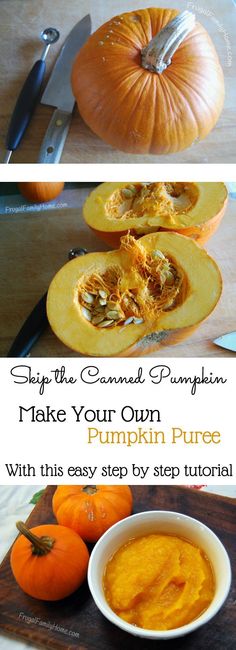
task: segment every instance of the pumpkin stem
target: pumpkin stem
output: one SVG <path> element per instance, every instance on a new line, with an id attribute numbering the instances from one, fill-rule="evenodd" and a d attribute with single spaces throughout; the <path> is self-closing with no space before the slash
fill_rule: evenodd
<path id="1" fill-rule="evenodd" d="M 171 58 L 187 35 L 191 32 L 195 25 L 195 15 L 187 10 L 179 14 L 160 31 L 141 52 L 142 60 L 142 66 L 146 69 L 153 71 L 160 74 L 171 64 Z"/>
<path id="2" fill-rule="evenodd" d="M 82 491 L 88 494 L 95 494 L 98 490 L 97 491 L 97 486 L 95 485 L 87 485 L 83 487 Z"/>
<path id="3" fill-rule="evenodd" d="M 28 529 L 24 523 L 20 521 L 16 522 L 16 526 L 20 533 L 26 537 L 32 544 L 32 554 L 40 556 L 45 555 L 49 553 L 52 549 L 55 543 L 55 539 L 45 536 L 39 537 L 35 535 L 32 531 Z"/>

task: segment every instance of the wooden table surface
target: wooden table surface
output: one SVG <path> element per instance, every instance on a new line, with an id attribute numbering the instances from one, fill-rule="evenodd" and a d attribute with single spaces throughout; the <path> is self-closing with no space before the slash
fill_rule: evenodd
<path id="1" fill-rule="evenodd" d="M 131 650 L 203 650 L 235 650 L 236 631 L 235 626 L 235 573 L 236 559 L 235 536 L 236 529 L 235 520 L 235 504 L 233 499 L 204 493 L 191 489 L 178 486 L 152 486 L 140 485 L 132 487 L 134 502 L 133 513 L 156 509 L 180 512 L 198 519 L 211 528 L 219 537 L 229 554 L 232 570 L 232 586 L 225 604 L 212 621 L 200 628 L 190 635 L 167 641 L 160 641 L 156 643 L 126 633 L 110 623 L 101 615 L 92 599 L 86 583 L 67 599 L 50 603 L 31 598 L 22 592 L 14 580 L 9 563 L 8 553 L 0 568 L 0 634 L 6 633 L 19 640 L 29 642 L 30 646 L 51 650 L 119 650 L 123 648 Z M 49 485 L 28 519 L 28 528 L 45 523 L 54 523 L 51 507 L 51 501 L 54 490 L 53 486 Z M 37 625 L 37 620 L 43 622 L 55 623 L 66 631 L 70 630 L 77 633 L 77 638 Z"/>
<path id="2" fill-rule="evenodd" d="M 43 295 L 56 271 L 66 262 L 67 254 L 71 247 L 82 246 L 90 251 L 107 250 L 107 246 L 95 236 L 85 224 L 82 217 L 82 205 L 91 188 L 77 189 L 78 207 L 56 211 L 46 211 L 0 216 L 1 250 L 0 290 L 1 294 L 0 321 L 0 356 L 6 356 L 12 342 L 23 323 L 39 299 Z M 223 276 L 223 293 L 221 299 L 213 313 L 195 332 L 190 338 L 175 346 L 166 347 L 152 355 L 159 357 L 231 357 L 235 354 L 213 345 L 213 339 L 231 330 L 236 330 L 236 301 L 235 297 L 236 279 L 235 249 L 236 235 L 236 201 L 230 200 L 223 220 L 218 230 L 207 244 L 208 251 L 217 260 Z M 48 328 L 31 351 L 31 357 L 59 357 L 78 356 L 60 342 Z M 60 197 L 60 201 L 66 203 L 67 188 Z"/>
<path id="3" fill-rule="evenodd" d="M 195 12 L 197 19 L 205 26 L 213 40 L 224 71 L 226 86 L 226 96 L 224 109 L 216 126 L 206 139 L 183 152 L 169 156 L 131 155 L 116 151 L 96 137 L 84 123 L 75 108 L 70 130 L 61 161 L 65 163 L 153 163 L 160 162 L 195 163 L 236 162 L 236 119 L 235 115 L 236 95 L 236 54 L 235 41 L 236 7 L 232 0 L 196 0 L 189 2 L 185 0 L 161 0 L 160 5 L 164 7 L 177 7 L 181 10 L 188 9 Z M 122 11 L 145 7 L 152 4 L 141 0 L 77 0 L 0 0 L 0 94 L 1 98 L 0 119 L 0 160 L 3 160 L 5 141 L 9 121 L 18 94 L 33 63 L 41 54 L 40 32 L 47 26 L 56 26 L 62 34 L 59 42 L 52 46 L 47 59 L 47 73 L 51 71 L 57 55 L 67 35 L 72 28 L 86 13 L 91 12 L 93 31 L 108 19 Z M 38 153 L 53 110 L 49 107 L 39 105 L 29 128 L 21 145 L 12 158 L 12 163 L 28 163 L 37 162 Z"/>

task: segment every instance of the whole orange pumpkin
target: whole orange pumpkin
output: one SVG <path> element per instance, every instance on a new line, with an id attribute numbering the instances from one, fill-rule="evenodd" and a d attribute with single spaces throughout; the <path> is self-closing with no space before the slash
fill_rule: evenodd
<path id="1" fill-rule="evenodd" d="M 76 590 L 85 579 L 89 557 L 88 549 L 82 539 L 73 531 L 63 526 L 53 525 L 40 525 L 29 530 L 22 522 L 18 522 L 17 527 L 21 534 L 17 539 L 12 547 L 10 559 L 12 571 L 17 582 L 23 591 L 32 597 L 43 600 L 54 601 L 65 598 Z"/>
<path id="2" fill-rule="evenodd" d="M 96 542 L 105 531 L 117 522 L 131 514 L 132 508 L 132 494 L 129 487 L 121 485 L 116 486 L 108 485 L 92 486 L 74 485 L 68 486 L 58 486 L 53 497 L 53 511 L 58 523 L 73 529 L 76 532 L 85 540 L 89 542 Z"/>
<path id="3" fill-rule="evenodd" d="M 126 152 L 141 153 L 166 154 L 184 149 L 199 139 L 206 137 L 216 123 L 222 110 L 224 99 L 224 81 L 223 74 L 215 48 L 206 30 L 198 23 L 194 24 L 194 15 L 187 11 L 179 15 L 176 9 L 150 8 L 122 14 L 111 19 L 92 34 L 75 59 L 72 72 L 72 88 L 82 117 L 94 132 L 112 146 Z"/>
<path id="4" fill-rule="evenodd" d="M 17 184 L 21 193 L 28 201 L 33 202 L 48 202 L 52 200 L 58 196 L 62 191 L 64 187 L 64 182 L 22 182 Z"/>

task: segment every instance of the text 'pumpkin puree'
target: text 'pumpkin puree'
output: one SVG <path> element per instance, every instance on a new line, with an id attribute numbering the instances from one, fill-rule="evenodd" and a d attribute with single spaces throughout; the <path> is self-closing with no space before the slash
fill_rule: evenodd
<path id="1" fill-rule="evenodd" d="M 202 614 L 212 601 L 214 594 L 214 579 L 210 563 L 202 550 L 186 540 L 178 537 L 161 534 L 152 534 L 131 540 L 120 548 L 108 562 L 104 577 L 104 589 L 107 600 L 112 610 L 126 622 L 145 629 L 156 630 L 165 630 L 177 628 L 190 622 Z"/>

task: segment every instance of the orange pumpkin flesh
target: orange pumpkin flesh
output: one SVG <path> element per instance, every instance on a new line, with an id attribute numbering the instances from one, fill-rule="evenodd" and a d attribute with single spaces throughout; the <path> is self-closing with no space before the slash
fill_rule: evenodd
<path id="1" fill-rule="evenodd" d="M 136 154 L 140 153 L 165 154 L 179 151 L 206 137 L 218 120 L 224 101 L 224 82 L 223 73 L 213 44 L 206 30 L 198 23 L 186 37 L 175 52 L 168 67 L 160 73 L 144 68 L 143 51 L 154 37 L 172 20 L 178 15 L 178 11 L 172 9 L 148 8 L 119 15 L 111 19 L 97 30 L 80 50 L 75 60 L 72 71 L 72 88 L 81 116 L 95 134 L 117 149 Z"/>
<path id="2" fill-rule="evenodd" d="M 130 515 L 132 510 L 132 494 L 130 488 L 122 485 L 116 486 L 107 485 L 93 486 L 58 486 L 53 497 L 53 511 L 58 523 L 68 527 L 72 529 L 88 542 L 96 542 L 105 531 L 118 521 Z"/>
<path id="3" fill-rule="evenodd" d="M 186 183 L 180 182 L 172 183 L 168 182 L 144 183 L 106 182 L 95 188 L 86 199 L 83 210 L 84 219 L 100 238 L 115 247 L 119 246 L 121 237 L 129 231 L 136 237 L 156 231 L 174 231 L 193 238 L 201 245 L 205 243 L 218 227 L 226 209 L 227 201 L 227 187 L 222 183 Z"/>
<path id="4" fill-rule="evenodd" d="M 64 182 L 23 182 L 17 184 L 21 193 L 29 202 L 40 202 L 38 203 L 48 202 L 56 198 L 63 190 L 64 186 Z"/>
<path id="5" fill-rule="evenodd" d="M 86 577 L 89 554 L 86 546 L 82 539 L 73 531 L 63 526 L 53 525 L 41 525 L 28 530 L 22 522 L 18 522 L 17 527 L 22 534 L 18 537 L 13 546 L 11 552 L 10 560 L 12 571 L 17 582 L 23 591 L 29 595 L 40 600 L 55 601 L 65 598 L 75 591 L 82 583 Z"/>
<path id="6" fill-rule="evenodd" d="M 49 321 L 54 332 L 65 344 L 83 355 L 100 356 L 142 356 L 164 345 L 172 344 L 187 337 L 195 327 L 209 315 L 216 305 L 220 297 L 222 285 L 220 271 L 212 258 L 191 239 L 175 233 L 161 232 L 147 235 L 137 240 L 127 235 L 123 240 L 119 250 L 102 253 L 92 253 L 67 263 L 55 276 L 49 288 L 47 302 L 47 312 Z M 104 304 L 102 292 L 100 299 L 99 287 L 104 288 L 107 296 L 106 315 L 101 314 L 102 308 L 98 307 L 102 322 L 91 323 L 91 309 L 93 318 L 98 300 Z M 121 314 L 120 321 L 110 313 L 110 296 L 117 301 L 117 310 Z M 96 293 L 92 298 L 92 305 L 87 304 L 86 300 L 91 300 L 91 291 Z"/>

